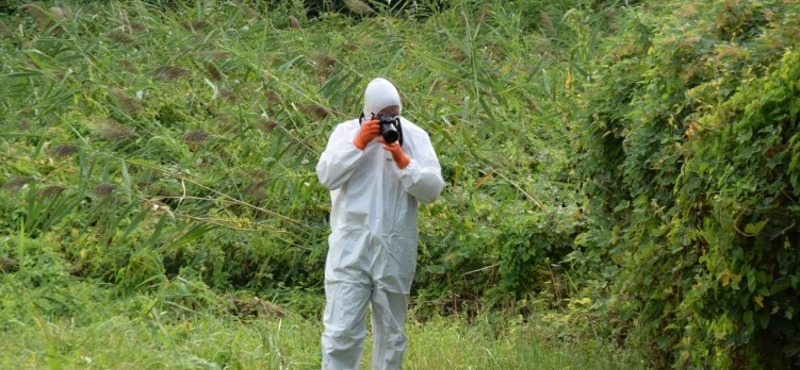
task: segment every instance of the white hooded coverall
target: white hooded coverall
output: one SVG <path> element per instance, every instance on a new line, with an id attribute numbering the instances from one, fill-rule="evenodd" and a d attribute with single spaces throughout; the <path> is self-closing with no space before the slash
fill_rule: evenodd
<path id="1" fill-rule="evenodd" d="M 417 226 L 418 204 L 435 201 L 444 187 L 441 168 L 427 133 L 411 122 L 402 118 L 401 125 L 404 137 L 403 150 L 411 162 L 402 170 L 392 161 L 391 153 L 374 139 L 362 152 L 353 142 L 361 129 L 358 119 L 339 124 L 333 132 L 316 168 L 319 180 L 330 191 L 332 202 L 330 221 L 332 232 L 330 236 L 325 272 L 326 305 L 323 320 L 325 329 L 321 339 L 323 354 L 322 368 L 326 370 L 358 370 L 366 334 L 366 306 L 371 303 L 373 339 L 372 369 L 385 370 L 400 369 L 407 338 L 403 332 L 412 281 L 415 273 L 418 235 Z M 366 88 L 364 112 L 367 118 L 389 105 L 400 105 L 399 96 L 391 83 L 377 78 Z"/>

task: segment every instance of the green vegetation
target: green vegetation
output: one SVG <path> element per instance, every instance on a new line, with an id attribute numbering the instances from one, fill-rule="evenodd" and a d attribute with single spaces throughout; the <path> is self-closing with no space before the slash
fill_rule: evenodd
<path id="1" fill-rule="evenodd" d="M 785 368 L 800 362 L 798 189 L 800 78 L 800 5 L 788 0 L 690 2 L 683 0 L 655 1 L 526 0 L 510 2 L 453 0 L 439 11 L 406 9 L 359 18 L 324 12 L 309 20 L 300 2 L 197 0 L 164 4 L 151 1 L 36 3 L 22 5 L 0 17 L 0 330 L 9 339 L 0 344 L 2 367 L 239 368 L 316 368 L 329 198 L 313 170 L 334 124 L 358 115 L 364 83 L 380 75 L 397 82 L 405 102 L 404 115 L 429 131 L 449 185 L 440 200 L 421 209 L 419 262 L 414 286 L 408 368 Z M 366 14 L 366 3 L 348 1 L 353 11 Z"/>
<path id="2" fill-rule="evenodd" d="M 320 323 L 303 319 L 266 302 L 247 296 L 222 297 L 204 287 L 202 283 L 176 279 L 155 284 L 156 293 L 121 298 L 109 293 L 107 288 L 82 284 L 58 289 L 50 288 L 20 293 L 20 309 L 34 317 L 3 321 L 3 340 L 0 344 L 0 366 L 9 369 L 63 368 L 76 369 L 319 369 L 321 358 L 319 340 L 322 330 Z M 457 317 L 428 319 L 423 322 L 413 318 L 406 327 L 410 338 L 404 365 L 408 369 L 629 369 L 643 366 L 631 352 L 623 353 L 566 336 L 551 325 L 522 326 L 518 323 L 501 328 L 484 321 L 467 324 Z M 371 337 L 367 337 L 362 364 L 368 369 L 371 350 Z M 68 307 L 69 311 L 59 318 L 54 312 Z"/>

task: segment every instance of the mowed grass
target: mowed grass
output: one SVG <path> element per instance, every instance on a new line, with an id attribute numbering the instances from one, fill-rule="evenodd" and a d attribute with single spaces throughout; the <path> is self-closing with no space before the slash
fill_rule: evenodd
<path id="1" fill-rule="evenodd" d="M 322 330 L 319 320 L 305 319 L 290 313 L 278 314 L 274 311 L 259 309 L 260 314 L 241 318 L 231 315 L 215 314 L 215 305 L 190 309 L 179 304 L 159 305 L 161 295 L 115 298 L 104 289 L 82 283 L 63 289 L 63 296 L 82 296 L 72 315 L 43 316 L 38 312 L 48 310 L 34 298 L 25 298 L 15 301 L 5 294 L 6 304 L 0 322 L 0 368 L 9 369 L 319 369 L 321 360 L 319 341 Z M 634 369 L 646 367 L 637 352 L 617 351 L 609 344 L 597 346 L 593 341 L 559 339 L 556 331 L 543 322 L 490 325 L 487 320 L 474 320 L 470 323 L 459 317 L 437 317 L 421 323 L 412 316 L 405 327 L 410 340 L 405 354 L 404 369 Z M 362 368 L 369 368 L 372 336 L 366 339 Z M 19 304 L 28 310 L 13 310 L 10 301 Z"/>

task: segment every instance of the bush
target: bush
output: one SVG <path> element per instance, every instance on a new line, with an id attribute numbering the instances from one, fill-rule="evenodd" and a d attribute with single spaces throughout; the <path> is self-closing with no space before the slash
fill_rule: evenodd
<path id="1" fill-rule="evenodd" d="M 800 319 L 795 315 L 798 305 L 798 210 L 797 174 L 800 98 L 800 60 L 792 38 L 799 34 L 797 3 L 776 1 L 754 2 L 726 1 L 709 4 L 690 4 L 676 1 L 660 5 L 653 13 L 634 12 L 605 60 L 604 70 L 587 89 L 580 117 L 573 130 L 573 164 L 589 198 L 590 228 L 575 241 L 582 247 L 567 258 L 593 277 L 609 283 L 608 295 L 594 308 L 620 315 L 635 330 L 648 334 L 659 364 L 690 368 L 783 368 L 800 365 Z"/>

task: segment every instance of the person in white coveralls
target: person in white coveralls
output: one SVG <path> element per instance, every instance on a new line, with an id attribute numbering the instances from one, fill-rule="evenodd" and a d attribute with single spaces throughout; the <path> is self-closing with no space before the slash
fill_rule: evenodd
<path id="1" fill-rule="evenodd" d="M 321 340 L 323 355 L 322 370 L 358 370 L 366 334 L 366 307 L 371 304 L 373 341 L 372 369 L 392 370 L 401 368 L 403 355 L 408 339 L 403 330 L 406 319 L 410 290 L 415 271 L 418 239 L 417 218 L 419 204 L 435 201 L 445 185 L 441 175 L 441 168 L 427 133 L 416 125 L 401 116 L 402 106 L 399 94 L 394 85 L 386 79 L 377 78 L 366 86 L 364 107 L 360 118 L 340 123 L 333 131 L 316 167 L 319 180 L 330 192 L 332 203 L 330 219 L 331 231 L 325 270 L 326 305 L 323 318 L 324 330 Z M 381 128 L 388 122 L 394 123 L 384 134 Z"/>

